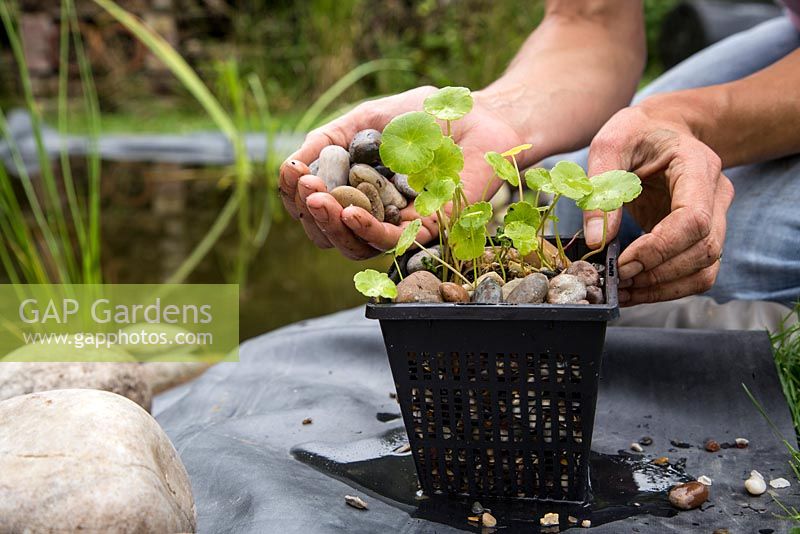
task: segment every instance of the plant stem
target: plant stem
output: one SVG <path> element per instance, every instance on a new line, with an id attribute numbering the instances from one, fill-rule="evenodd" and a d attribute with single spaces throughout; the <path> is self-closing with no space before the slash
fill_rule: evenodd
<path id="1" fill-rule="evenodd" d="M 523 181 L 520 175 L 518 165 L 515 156 L 512 155 L 512 160 L 517 175 L 520 199 L 518 200 L 522 201 L 524 200 Z"/>
<path id="2" fill-rule="evenodd" d="M 401 269 L 397 261 L 397 256 L 393 254 L 393 261 L 395 266 L 397 270 L 398 275 L 401 281 L 405 278 L 403 276 L 401 270 Z"/>
<path id="3" fill-rule="evenodd" d="M 585 261 L 590 257 L 604 250 L 606 243 L 607 232 L 608 216 L 608 212 L 603 212 L 603 227 L 602 238 L 600 246 L 596 249 L 591 251 L 584 255 L 581 259 Z"/>
<path id="4" fill-rule="evenodd" d="M 429 256 L 440 263 L 445 267 L 450 270 L 459 277 L 467 283 L 470 284 L 470 281 L 464 277 L 464 276 L 448 263 L 433 254 L 425 247 L 415 240 L 414 243 L 422 250 L 428 252 Z"/>
<path id="5" fill-rule="evenodd" d="M 451 135 L 451 122 L 452 121 L 448 120 L 446 122 L 446 134 L 449 138 Z"/>
<path id="6" fill-rule="evenodd" d="M 560 237 L 557 227 L 557 221 L 553 220 L 553 229 L 555 237 L 559 255 L 564 266 L 566 267 L 568 262 L 565 253 Z"/>
<path id="7" fill-rule="evenodd" d="M 492 176 L 487 182 L 483 190 L 481 197 L 481 201 L 485 201 L 488 190 L 495 178 Z"/>
<path id="8" fill-rule="evenodd" d="M 486 235 L 489 241 L 496 259 L 501 268 L 502 276 L 504 283 L 506 280 L 506 273 L 503 264 L 501 255 L 503 251 L 501 246 L 501 252 L 499 255 L 496 251 L 496 247 L 489 232 L 484 228 L 486 232 Z"/>
<path id="9" fill-rule="evenodd" d="M 445 255 L 444 238 L 444 233 L 443 214 L 440 208 L 436 211 L 437 217 L 437 223 L 439 230 L 439 240 L 440 252 L 444 260 L 446 261 Z M 442 282 L 446 282 L 446 271 L 442 271 Z"/>

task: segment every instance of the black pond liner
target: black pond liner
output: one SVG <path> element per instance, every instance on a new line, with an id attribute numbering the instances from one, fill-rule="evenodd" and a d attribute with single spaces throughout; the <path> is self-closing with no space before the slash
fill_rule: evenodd
<path id="1" fill-rule="evenodd" d="M 618 316 L 616 261 L 620 250 L 616 240 L 592 259 L 605 263 L 605 305 L 367 304 L 366 317 L 379 320 L 421 488 L 426 494 L 583 502 L 589 498 L 589 463 L 600 367 L 607 322 Z M 566 254 L 573 261 L 589 251 L 582 239 L 574 242 Z"/>

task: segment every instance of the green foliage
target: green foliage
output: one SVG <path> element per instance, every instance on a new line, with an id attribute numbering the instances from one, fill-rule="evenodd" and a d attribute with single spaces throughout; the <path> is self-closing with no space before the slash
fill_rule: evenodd
<path id="1" fill-rule="evenodd" d="M 522 255 L 526 256 L 538 248 L 537 228 L 527 224 L 522 221 L 512 221 L 504 225 L 504 236 L 510 239 Z"/>
<path id="2" fill-rule="evenodd" d="M 472 109 L 473 105 L 473 100 L 470 94 L 470 90 L 464 87 L 445 87 L 425 99 L 424 104 L 424 111 L 441 120 L 448 121 L 452 121 L 460 119 Z"/>
<path id="3" fill-rule="evenodd" d="M 530 149 L 534 145 L 527 143 L 512 148 L 507 150 L 501 154 L 504 157 L 508 157 L 515 156 L 522 152 L 522 151 Z"/>
<path id="4" fill-rule="evenodd" d="M 448 237 L 449 245 L 455 258 L 462 261 L 472 260 L 481 256 L 484 251 L 486 240 L 483 228 L 469 228 L 457 223 L 452 229 Z"/>
<path id="5" fill-rule="evenodd" d="M 387 274 L 379 272 L 373 269 L 369 269 L 356 273 L 353 279 L 356 289 L 367 297 L 376 298 L 381 297 L 389 299 L 394 299 L 397 295 L 397 287 Z"/>
<path id="6" fill-rule="evenodd" d="M 419 173 L 409 175 L 409 184 L 415 191 L 422 191 L 429 183 L 440 180 L 450 180 L 456 183 L 460 181 L 459 173 L 464 168 L 464 160 L 461 148 L 449 137 L 444 137 L 442 143 L 433 153 L 433 158 L 427 167 Z"/>
<path id="7" fill-rule="evenodd" d="M 414 202 L 414 206 L 418 214 L 424 217 L 429 216 L 444 206 L 447 202 L 451 200 L 453 194 L 456 189 L 456 184 L 452 179 L 446 178 L 440 180 L 432 181 L 420 192 Z"/>
<path id="8" fill-rule="evenodd" d="M 403 255 L 414 242 L 422 224 L 421 219 L 416 219 L 409 224 L 401 234 L 393 253 L 397 256 Z"/>
<path id="9" fill-rule="evenodd" d="M 592 191 L 578 202 L 579 207 L 584 210 L 601 210 L 607 212 L 620 208 L 625 202 L 629 202 L 638 196 L 642 190 L 640 179 L 635 173 L 619 170 L 611 170 L 591 178 Z"/>
<path id="10" fill-rule="evenodd" d="M 553 194 L 555 193 L 552 183 L 550 173 L 547 169 L 541 168 L 534 168 L 526 171 L 524 176 L 526 185 L 533 190 Z"/>
<path id="11" fill-rule="evenodd" d="M 485 154 L 484 159 L 492 168 L 496 176 L 515 187 L 519 186 L 519 175 L 513 164 L 499 153 L 490 151 Z"/>
<path id="12" fill-rule="evenodd" d="M 383 132 L 380 148 L 380 155 L 384 164 L 394 172 L 411 175 L 423 171 L 430 165 L 434 158 L 434 151 L 442 144 L 444 137 L 434 117 L 424 112 L 409 112 L 396 117 L 388 123 Z"/>
<path id="13" fill-rule="evenodd" d="M 470 205 L 463 209 L 457 224 L 469 229 L 483 228 L 488 224 L 492 216 L 492 208 L 490 202 L 482 201 L 477 203 Z"/>
<path id="14" fill-rule="evenodd" d="M 524 223 L 535 228 L 539 227 L 541 223 L 541 209 L 526 201 L 520 201 L 510 205 L 504 218 L 504 223 L 506 224 L 517 221 Z"/>
<path id="15" fill-rule="evenodd" d="M 560 161 L 551 169 L 550 174 L 551 184 L 553 189 L 556 193 L 577 201 L 589 194 L 593 192 L 593 184 L 590 183 L 585 171 L 581 166 L 573 162 L 567 161 Z"/>

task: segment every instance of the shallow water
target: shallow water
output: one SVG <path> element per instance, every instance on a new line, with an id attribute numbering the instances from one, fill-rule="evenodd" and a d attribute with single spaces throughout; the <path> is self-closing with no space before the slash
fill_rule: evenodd
<path id="1" fill-rule="evenodd" d="M 561 530 L 574 526 L 568 523 L 568 515 L 581 521 L 589 518 L 594 526 L 638 515 L 670 517 L 678 513 L 668 502 L 667 491 L 671 486 L 691 479 L 680 466 L 656 466 L 646 457 L 626 454 L 608 455 L 593 452 L 590 461 L 592 493 L 588 504 L 543 503 L 481 499 L 482 505 L 490 509 L 498 522 L 498 528 L 488 530 L 538 532 L 539 518 L 549 511 L 559 513 Z M 347 443 L 338 443 L 317 441 L 298 445 L 290 451 L 295 458 L 374 497 L 407 511 L 411 516 L 468 530 L 478 531 L 483 529 L 467 521 L 472 504 L 472 499 L 423 496 L 419 490 L 413 459 L 410 452 L 401 453 L 395 452 L 408 441 L 403 425 L 396 425 L 382 434 Z"/>

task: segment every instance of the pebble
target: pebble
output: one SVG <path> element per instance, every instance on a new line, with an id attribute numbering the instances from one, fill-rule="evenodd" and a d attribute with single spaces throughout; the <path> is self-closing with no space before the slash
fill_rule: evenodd
<path id="1" fill-rule="evenodd" d="M 569 524 L 576 524 L 578 523 L 578 519 L 573 516 L 569 515 L 567 519 Z"/>
<path id="2" fill-rule="evenodd" d="M 429 267 L 435 267 L 439 263 L 430 258 L 434 256 L 441 259 L 441 253 L 439 244 L 426 249 L 428 251 L 422 250 L 416 253 L 409 258 L 406 267 L 406 272 L 410 274 L 414 272 L 425 270 L 430 270 Z M 430 265 L 425 265 L 427 263 Z"/>
<path id="3" fill-rule="evenodd" d="M 502 302 L 502 286 L 494 277 L 486 277 L 477 285 L 472 298 L 472 302 L 482 304 L 498 304 Z M 492 275 L 497 273 L 488 273 Z"/>
<path id="4" fill-rule="evenodd" d="M 436 276 L 427 271 L 418 271 L 407 276 L 397 284 L 397 296 L 394 302 L 401 303 L 437 303 L 442 302 L 442 298 L 439 289 L 441 282 Z"/>
<path id="5" fill-rule="evenodd" d="M 481 503 L 477 501 L 476 501 L 472 503 L 471 512 L 474 514 L 479 514 L 483 513 L 484 509 Z"/>
<path id="6" fill-rule="evenodd" d="M 357 206 L 366 210 L 367 211 L 371 211 L 371 204 L 369 199 L 363 192 L 356 188 L 344 185 L 337 187 L 330 191 L 330 193 L 344 209 L 349 206 Z"/>
<path id="7" fill-rule="evenodd" d="M 351 167 L 349 173 L 349 182 L 351 186 L 356 187 L 361 183 L 367 182 L 372 184 L 378 191 L 384 206 L 390 205 L 394 205 L 401 209 L 408 205 L 408 201 L 400 193 L 391 182 L 390 182 L 373 168 L 365 164 L 356 164 Z"/>
<path id="8" fill-rule="evenodd" d="M 643 450 L 642 446 L 638 443 L 635 442 L 630 445 L 630 449 L 635 452 L 641 453 Z"/>
<path id="9" fill-rule="evenodd" d="M 766 492 L 767 486 L 766 482 L 763 477 L 759 472 L 754 470 L 755 471 L 751 471 L 750 477 L 745 481 L 744 485 L 747 492 L 755 496 L 759 496 Z"/>
<path id="10" fill-rule="evenodd" d="M 704 485 L 709 486 L 711 486 L 713 482 L 712 483 L 712 479 L 709 477 L 705 475 L 701 475 L 701 476 L 697 478 L 697 481 Z"/>
<path id="11" fill-rule="evenodd" d="M 505 300 L 509 303 L 514 304 L 536 304 L 544 302 L 548 292 L 548 280 L 546 276 L 539 273 L 535 273 L 527 276 L 513 289 Z"/>
<path id="12" fill-rule="evenodd" d="M 653 441 L 652 437 L 648 436 L 644 436 L 639 440 L 639 444 L 644 446 L 648 446 L 652 445 Z"/>
<path id="13" fill-rule="evenodd" d="M 586 300 L 591 304 L 602 304 L 605 302 L 604 298 L 603 291 L 600 287 L 594 286 L 586 286 Z"/>
<path id="14" fill-rule="evenodd" d="M 736 438 L 735 441 L 736 448 L 746 448 L 749 446 L 749 442 L 750 441 L 745 438 Z"/>
<path id="15" fill-rule="evenodd" d="M 401 221 L 400 209 L 393 205 L 385 205 L 384 208 L 384 221 L 395 225 L 399 225 Z"/>
<path id="16" fill-rule="evenodd" d="M 546 513 L 540 520 L 540 526 L 547 527 L 555 526 L 559 525 L 559 513 Z"/>
<path id="17" fill-rule="evenodd" d="M 507 301 L 509 295 L 523 280 L 523 278 L 515 278 L 506 282 L 502 287 L 502 297 L 504 302 Z"/>
<path id="18" fill-rule="evenodd" d="M 319 159 L 315 159 L 309 166 L 309 173 L 312 175 L 317 176 L 319 171 Z"/>
<path id="19" fill-rule="evenodd" d="M 492 271 L 484 274 L 478 277 L 475 281 L 474 287 L 476 287 L 482 283 L 482 282 L 488 278 L 491 278 L 501 286 L 503 286 L 504 282 L 501 276 L 495 272 Z"/>
<path id="20" fill-rule="evenodd" d="M 302 425 L 309 425 L 313 423 L 313 419 L 311 418 L 306 418 L 302 420 Z"/>
<path id="21" fill-rule="evenodd" d="M 495 527 L 497 523 L 496 518 L 489 513 L 485 511 L 481 516 L 481 522 L 483 526 L 488 527 Z"/>
<path id="22" fill-rule="evenodd" d="M 367 510 L 368 506 L 366 502 L 361 498 L 357 496 L 345 495 L 344 499 L 346 504 L 352 507 L 362 510 Z"/>
<path id="23" fill-rule="evenodd" d="M 464 289 L 461 285 L 450 282 L 445 282 L 438 287 L 443 300 L 446 302 L 457 303 L 466 303 L 470 301 L 470 296 L 466 289 Z"/>
<path id="24" fill-rule="evenodd" d="M 384 207 L 377 189 L 372 184 L 366 183 L 362 183 L 358 185 L 357 189 L 363 193 L 364 193 L 370 202 L 371 209 L 369 210 L 378 221 L 383 222 L 385 213 L 384 211 Z"/>
<path id="25" fill-rule="evenodd" d="M 784 478 L 778 478 L 770 480 L 769 484 L 772 488 L 777 489 L 782 489 L 790 486 L 790 482 Z"/>
<path id="26" fill-rule="evenodd" d="M 720 450 L 720 445 L 716 440 L 710 439 L 705 442 L 704 447 L 706 451 L 711 452 L 716 452 Z"/>
<path id="27" fill-rule="evenodd" d="M 366 129 L 356 133 L 349 146 L 349 157 L 354 163 L 375 164 L 380 161 L 380 157 L 379 150 L 381 142 L 381 132 L 374 129 Z"/>
<path id="28" fill-rule="evenodd" d="M 653 464 L 661 466 L 666 465 L 669 463 L 669 459 L 666 457 L 662 456 L 657 458 L 652 461 Z"/>
<path id="29" fill-rule="evenodd" d="M 584 528 L 590 528 L 592 523 L 591 522 L 590 520 L 586 519 L 581 522 L 581 527 Z"/>
<path id="30" fill-rule="evenodd" d="M 547 302 L 553 304 L 568 304 L 577 302 L 586 298 L 586 287 L 582 281 L 576 276 L 568 274 L 560 274 L 549 280 L 549 289 L 547 295 Z"/>
<path id="31" fill-rule="evenodd" d="M 598 272 L 592 264 L 583 260 L 579 260 L 572 263 L 564 272 L 564 273 L 576 276 L 587 286 L 598 286 L 600 281 L 600 276 Z"/>
<path id="32" fill-rule="evenodd" d="M 329 145 L 322 149 L 318 161 L 318 169 L 316 175 L 321 178 L 324 182 L 328 191 L 330 192 L 337 187 L 347 185 L 350 168 L 350 157 L 347 150 L 337 145 Z"/>
<path id="33" fill-rule="evenodd" d="M 383 176 L 388 179 L 391 179 L 394 175 L 395 173 L 388 168 L 388 167 L 381 165 L 375 165 L 374 168 L 377 171 Z"/>
<path id="34" fill-rule="evenodd" d="M 709 493 L 708 486 L 696 481 L 693 481 L 678 485 L 672 488 L 669 493 L 669 501 L 676 508 L 684 510 L 690 510 L 698 507 L 708 500 Z"/>
<path id="35" fill-rule="evenodd" d="M 712 534 L 730 534 L 729 530 L 726 528 L 718 528 L 720 529 L 715 529 Z"/>
<path id="36" fill-rule="evenodd" d="M 411 187 L 408 182 L 408 176 L 404 174 L 397 173 L 390 180 L 395 186 L 400 193 L 409 200 L 413 200 L 418 196 L 418 192 Z"/>

